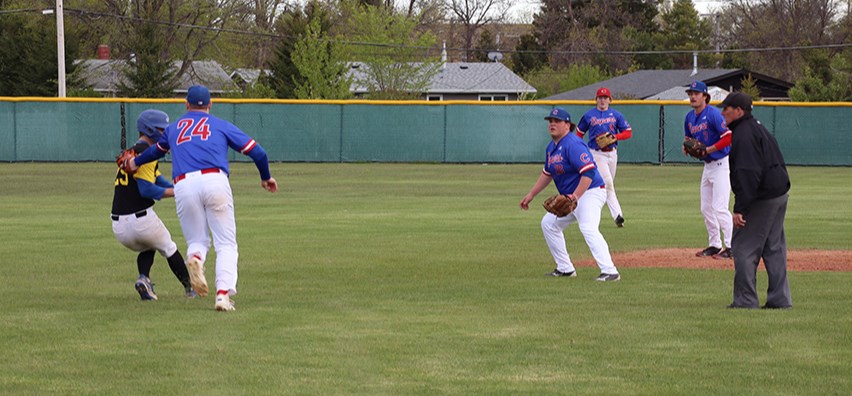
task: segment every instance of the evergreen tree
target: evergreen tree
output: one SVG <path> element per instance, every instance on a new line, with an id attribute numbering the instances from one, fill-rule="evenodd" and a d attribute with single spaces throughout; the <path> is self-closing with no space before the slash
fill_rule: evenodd
<path id="1" fill-rule="evenodd" d="M 0 16 L 0 77 L 0 96 L 45 96 L 49 97 L 58 95 L 58 82 L 57 37 L 55 24 L 51 20 L 45 21 L 43 15 L 25 14 L 8 14 Z M 74 76 L 75 66 L 73 62 L 79 51 L 75 31 L 68 29 L 66 33 L 65 41 L 66 75 L 66 88 L 74 88 L 79 85 Z"/>
<path id="2" fill-rule="evenodd" d="M 524 76 L 531 72 L 539 69 L 547 64 L 547 54 L 544 47 L 541 46 L 535 36 L 530 34 L 523 34 L 520 38 L 518 46 L 515 49 L 511 56 L 512 60 L 513 70 L 518 75 Z"/>

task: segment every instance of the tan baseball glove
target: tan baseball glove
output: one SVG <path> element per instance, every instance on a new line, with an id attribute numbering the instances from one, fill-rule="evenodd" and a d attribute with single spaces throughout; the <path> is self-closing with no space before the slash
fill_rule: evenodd
<path id="1" fill-rule="evenodd" d="M 543 202 L 543 206 L 548 212 L 552 213 L 558 217 L 563 217 L 573 212 L 577 205 L 577 200 L 573 194 L 558 194 L 548 198 Z"/>
<path id="2" fill-rule="evenodd" d="M 610 132 L 606 132 L 597 136 L 595 139 L 597 144 L 600 149 L 605 149 L 611 145 L 617 142 L 617 138 Z"/>
<path id="3" fill-rule="evenodd" d="M 133 148 L 125 150 L 116 158 L 116 162 L 119 168 L 123 170 L 125 173 L 130 174 L 134 173 L 134 171 L 131 171 L 128 166 L 129 161 L 134 158 L 138 155 Z"/>
<path id="4" fill-rule="evenodd" d="M 702 159 L 707 156 L 707 150 L 705 145 L 700 141 L 693 138 L 687 137 L 683 144 L 684 151 L 689 155 L 697 159 Z"/>

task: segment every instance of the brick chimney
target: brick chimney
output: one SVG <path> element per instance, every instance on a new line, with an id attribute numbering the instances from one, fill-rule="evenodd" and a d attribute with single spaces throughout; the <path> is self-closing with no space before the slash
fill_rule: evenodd
<path id="1" fill-rule="evenodd" d="M 103 44 L 99 45 L 98 44 L 97 54 L 97 58 L 101 60 L 109 60 L 110 58 L 110 49 L 109 45 Z"/>

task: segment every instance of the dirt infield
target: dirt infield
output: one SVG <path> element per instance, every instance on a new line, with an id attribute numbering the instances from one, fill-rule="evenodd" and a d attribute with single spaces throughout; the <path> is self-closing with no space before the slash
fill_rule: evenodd
<path id="1" fill-rule="evenodd" d="M 613 260 L 618 268 L 652 267 L 663 268 L 727 269 L 733 269 L 733 259 L 715 259 L 708 257 L 696 257 L 695 253 L 701 249 L 686 249 L 673 248 L 667 249 L 647 250 L 613 254 Z M 852 251 L 848 250 L 788 250 L 788 271 L 852 271 Z M 592 258 L 576 262 L 577 266 L 596 266 Z M 759 268 L 763 270 L 762 263 Z"/>

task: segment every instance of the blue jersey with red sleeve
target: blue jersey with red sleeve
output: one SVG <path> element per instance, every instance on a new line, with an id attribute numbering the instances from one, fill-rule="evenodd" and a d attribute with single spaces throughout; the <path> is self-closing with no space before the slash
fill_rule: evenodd
<path id="1" fill-rule="evenodd" d="M 572 194 L 576 189 L 582 176 L 588 177 L 592 179 L 589 189 L 603 186 L 604 182 L 596 168 L 596 164 L 586 144 L 578 137 L 571 132 L 557 142 L 549 142 L 546 151 L 546 162 L 543 170 L 544 174 L 552 177 L 559 193 L 564 194 Z"/>
<path id="2" fill-rule="evenodd" d="M 588 134 L 588 146 L 593 149 L 598 150 L 600 149 L 595 140 L 597 136 L 608 132 L 614 135 L 627 130 L 631 130 L 631 127 L 622 114 L 616 110 L 610 109 L 602 111 L 597 108 L 592 108 L 583 115 L 577 125 L 577 128 L 581 135 Z M 611 145 L 610 148 L 617 148 L 617 142 Z"/>
<path id="3" fill-rule="evenodd" d="M 707 105 L 700 114 L 696 114 L 694 109 L 689 112 L 686 116 L 684 126 L 685 136 L 699 140 L 707 146 L 716 144 L 720 139 L 731 134 L 722 115 L 718 109 Z M 718 160 L 727 156 L 730 152 L 730 145 L 708 155 L 704 159 L 705 162 L 710 162 Z"/>
<path id="4" fill-rule="evenodd" d="M 190 111 L 166 128 L 157 144 L 157 148 L 163 153 L 171 151 L 172 155 L 172 176 L 176 177 L 186 173 L 206 169 L 217 168 L 229 174 L 229 165 L 227 157 L 229 147 L 240 153 L 247 155 L 254 149 L 259 147 L 255 141 L 231 123 L 204 112 Z"/>

